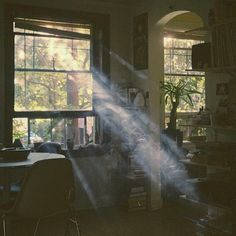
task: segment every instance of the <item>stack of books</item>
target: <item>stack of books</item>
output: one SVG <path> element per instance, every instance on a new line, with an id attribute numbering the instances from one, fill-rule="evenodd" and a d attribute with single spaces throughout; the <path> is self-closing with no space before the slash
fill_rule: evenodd
<path id="1" fill-rule="evenodd" d="M 145 171 L 143 170 L 141 165 L 136 161 L 134 157 L 130 156 L 129 159 L 129 169 L 130 183 L 130 189 L 128 201 L 128 207 L 129 211 L 132 211 L 146 209 L 147 205 L 147 198 L 145 175 Z"/>
<path id="2" fill-rule="evenodd" d="M 128 201 L 128 207 L 130 211 L 141 210 L 146 209 L 147 205 L 147 193 L 145 189 L 145 186 L 140 186 L 136 187 L 132 187 L 130 193 Z"/>

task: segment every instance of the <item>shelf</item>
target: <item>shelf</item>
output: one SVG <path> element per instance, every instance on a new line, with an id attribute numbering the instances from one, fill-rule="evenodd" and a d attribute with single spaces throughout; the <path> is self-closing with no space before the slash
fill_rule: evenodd
<path id="1" fill-rule="evenodd" d="M 190 69 L 186 69 L 186 71 L 192 71 L 205 72 L 209 72 L 224 73 L 224 72 L 227 73 L 232 71 L 236 71 L 236 67 L 234 66 L 231 66 L 227 67 L 216 67 L 200 68 Z"/>
<path id="2" fill-rule="evenodd" d="M 192 124 L 186 125 L 182 124 L 184 125 L 178 125 L 181 127 L 189 127 L 198 128 L 196 127 L 203 128 L 208 128 L 218 130 L 225 130 L 236 131 L 236 128 L 231 126 L 215 126 L 200 124 Z"/>
<path id="3" fill-rule="evenodd" d="M 231 168 L 227 166 L 224 166 L 212 165 L 204 163 L 196 162 L 192 161 L 188 159 L 184 159 L 186 160 L 179 160 L 181 163 L 189 165 L 201 166 L 204 167 L 215 168 L 221 170 L 230 170 Z"/>
<path id="4" fill-rule="evenodd" d="M 180 198 L 180 199 L 184 201 L 186 201 L 190 203 L 202 206 L 207 208 L 210 207 L 221 209 L 221 210 L 226 212 L 227 213 L 231 213 L 232 209 L 231 211 L 231 206 L 224 205 L 211 202 L 209 202 L 193 199 L 188 198 L 186 195 L 182 195 L 178 197 Z"/>
<path id="5" fill-rule="evenodd" d="M 187 179 L 186 182 L 193 184 L 203 183 L 207 182 L 207 178 L 189 178 L 191 179 Z"/>
<path id="6" fill-rule="evenodd" d="M 221 179 L 208 178 L 207 177 L 203 178 L 191 178 L 186 180 L 186 182 L 193 184 L 197 184 L 206 183 L 206 184 L 213 183 L 218 182 L 216 183 L 223 184 L 227 184 L 231 185 L 233 184 L 232 180 L 223 179 L 219 180 Z"/>

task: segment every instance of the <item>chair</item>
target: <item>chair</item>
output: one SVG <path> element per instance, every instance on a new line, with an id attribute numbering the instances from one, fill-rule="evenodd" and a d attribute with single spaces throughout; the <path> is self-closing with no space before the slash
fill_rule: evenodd
<path id="1" fill-rule="evenodd" d="M 76 218 L 72 219 L 71 198 L 71 194 L 73 193 L 74 185 L 74 180 L 72 166 L 70 160 L 65 158 L 56 158 L 54 159 L 49 159 L 36 162 L 29 170 L 23 183 L 22 188 L 13 205 L 9 208 L 7 207 L 1 210 L 4 236 L 11 235 L 11 222 L 20 221 L 31 220 L 35 222 L 33 231 L 33 235 L 36 236 L 43 220 L 50 219 L 64 213 L 65 231 L 66 236 L 69 232 L 69 226 L 70 222 L 75 223 L 78 236 L 80 235 L 77 220 Z"/>
<path id="2" fill-rule="evenodd" d="M 61 152 L 61 145 L 59 143 L 55 142 L 45 142 L 40 145 L 39 146 L 36 150 L 36 152 L 43 152 L 52 153 L 56 153 L 60 154 Z"/>

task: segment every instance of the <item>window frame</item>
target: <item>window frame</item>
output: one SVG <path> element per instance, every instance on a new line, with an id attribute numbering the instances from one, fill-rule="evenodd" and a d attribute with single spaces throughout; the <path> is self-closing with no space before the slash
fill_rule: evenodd
<path id="1" fill-rule="evenodd" d="M 205 73 L 203 74 L 201 74 L 197 71 L 192 70 L 188 70 L 187 69 L 186 74 L 176 73 L 165 73 L 165 69 L 164 72 L 164 79 L 169 76 L 174 76 L 183 78 L 186 77 L 204 77 L 205 80 Z M 173 34 L 171 35 L 167 33 L 164 36 L 163 40 L 166 38 L 171 38 L 183 40 L 187 40 L 204 41 L 201 37 L 183 37 L 185 36 L 178 34 L 177 35 Z M 187 119 L 195 116 L 198 112 L 190 111 L 185 111 L 181 112 L 177 112 L 177 120 L 180 119 Z M 170 112 L 166 112 L 165 107 L 165 103 L 164 105 L 164 124 L 166 127 L 166 119 L 169 119 L 170 117 Z M 166 48 L 165 46 L 163 47 L 164 53 L 164 58 L 165 56 L 165 49 L 182 50 L 190 50 L 192 49 L 184 48 Z M 205 100 L 205 105 L 206 103 L 206 98 Z M 195 72 L 196 73 L 191 73 L 191 72 Z"/>
<path id="2" fill-rule="evenodd" d="M 5 7 L 6 11 L 5 14 L 5 44 L 6 48 L 5 61 L 5 102 L 5 122 L 3 143 L 7 146 L 12 144 L 13 126 L 12 128 L 14 118 L 26 118 L 30 119 L 43 118 L 83 118 L 89 116 L 98 116 L 94 108 L 90 111 L 36 111 L 14 111 L 14 75 L 15 71 L 14 64 L 14 32 L 13 23 L 15 18 L 24 18 L 45 20 L 54 21 L 74 23 L 91 24 L 93 33 L 91 40 L 91 50 L 93 54 L 90 59 L 91 67 L 93 67 L 99 72 L 103 74 L 109 79 L 110 69 L 110 63 L 109 50 L 110 46 L 109 37 L 109 15 L 101 14 L 95 14 L 83 12 L 72 11 L 68 11 L 57 9 L 52 9 L 33 7 L 28 6 L 7 4 Z M 96 74 L 94 76 L 96 79 Z"/>

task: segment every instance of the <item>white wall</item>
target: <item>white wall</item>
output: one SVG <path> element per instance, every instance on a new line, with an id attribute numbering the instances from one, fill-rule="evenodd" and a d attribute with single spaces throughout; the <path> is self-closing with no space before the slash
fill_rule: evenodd
<path id="1" fill-rule="evenodd" d="M 4 59 L 3 61 L 4 55 L 4 47 L 3 43 L 4 37 L 3 33 L 0 33 L 0 143 L 2 142 L 3 136 L 3 122 L 4 116 L 2 115 L 4 112 L 4 75 Z M 4 25 L 3 8 L 3 1 L 0 1 L 0 32 L 4 31 L 3 30 Z"/>

